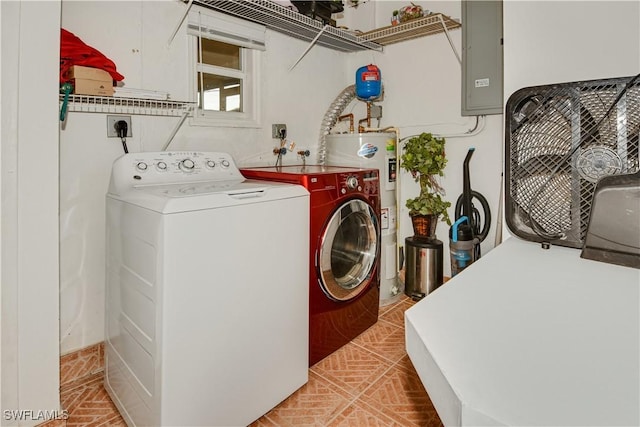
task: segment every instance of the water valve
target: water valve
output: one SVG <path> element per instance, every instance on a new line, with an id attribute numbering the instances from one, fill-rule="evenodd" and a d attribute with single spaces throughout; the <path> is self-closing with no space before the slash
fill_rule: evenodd
<path id="1" fill-rule="evenodd" d="M 298 152 L 297 150 L 297 155 L 302 159 L 303 165 L 304 166 L 306 166 L 306 158 L 310 155 L 310 151 L 308 150 L 299 150 Z"/>

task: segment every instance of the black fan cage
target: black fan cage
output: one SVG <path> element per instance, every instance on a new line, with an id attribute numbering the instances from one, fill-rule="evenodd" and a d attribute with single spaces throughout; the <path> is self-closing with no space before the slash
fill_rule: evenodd
<path id="1" fill-rule="evenodd" d="M 593 196 L 597 181 L 604 176 L 634 173 L 639 169 L 640 109 L 640 79 L 632 77 L 566 83 L 524 88 L 514 93 L 507 102 L 505 117 L 505 209 L 507 225 L 515 235 L 528 240 L 578 248 L 583 246 L 589 220 Z"/>

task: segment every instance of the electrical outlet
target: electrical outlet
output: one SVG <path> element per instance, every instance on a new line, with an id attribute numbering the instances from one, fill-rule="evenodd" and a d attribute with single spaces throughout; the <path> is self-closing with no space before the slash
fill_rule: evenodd
<path id="1" fill-rule="evenodd" d="M 286 124 L 272 124 L 272 138 L 277 139 L 283 139 L 281 132 L 284 131 L 284 138 L 286 138 L 286 133 L 287 129 Z"/>
<path id="2" fill-rule="evenodd" d="M 132 137 L 132 127 L 131 116 L 111 115 L 107 115 L 107 137 L 118 137 L 118 135 L 115 126 L 116 123 L 121 120 L 125 121 L 127 124 L 127 133 L 126 137 Z"/>

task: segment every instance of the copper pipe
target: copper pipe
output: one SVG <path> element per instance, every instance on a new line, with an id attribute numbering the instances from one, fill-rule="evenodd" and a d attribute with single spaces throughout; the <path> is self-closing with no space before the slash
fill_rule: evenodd
<path id="1" fill-rule="evenodd" d="M 361 125 L 361 123 L 366 121 L 367 125 L 366 127 L 369 128 L 371 127 L 371 102 L 367 102 L 367 117 L 358 121 L 358 132 L 360 133 L 364 133 L 364 131 L 365 127 Z"/>
<path id="2" fill-rule="evenodd" d="M 350 125 L 349 126 L 349 131 L 350 133 L 354 133 L 354 116 L 351 112 L 350 114 L 346 114 L 338 117 L 338 122 L 342 121 L 348 118 L 349 120 Z"/>

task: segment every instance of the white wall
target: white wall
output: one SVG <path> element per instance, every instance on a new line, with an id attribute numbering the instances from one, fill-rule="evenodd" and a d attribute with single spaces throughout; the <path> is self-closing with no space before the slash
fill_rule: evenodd
<path id="1" fill-rule="evenodd" d="M 640 1 L 558 1 L 550 2 L 528 1 L 505 1 L 504 6 L 505 102 L 512 93 L 521 88 L 536 85 L 594 79 L 630 76 L 640 73 Z"/>
<path id="2" fill-rule="evenodd" d="M 59 346 L 58 323 L 59 317 L 58 204 L 58 109 L 59 25 L 60 3 L 55 1 L 37 2 L 1 2 L 2 34 L 2 138 L 1 152 L 2 216 L 1 229 L 2 261 L 1 300 L 2 304 L 1 381 L 2 425 L 35 425 L 45 421 L 36 411 L 59 411 Z"/>

